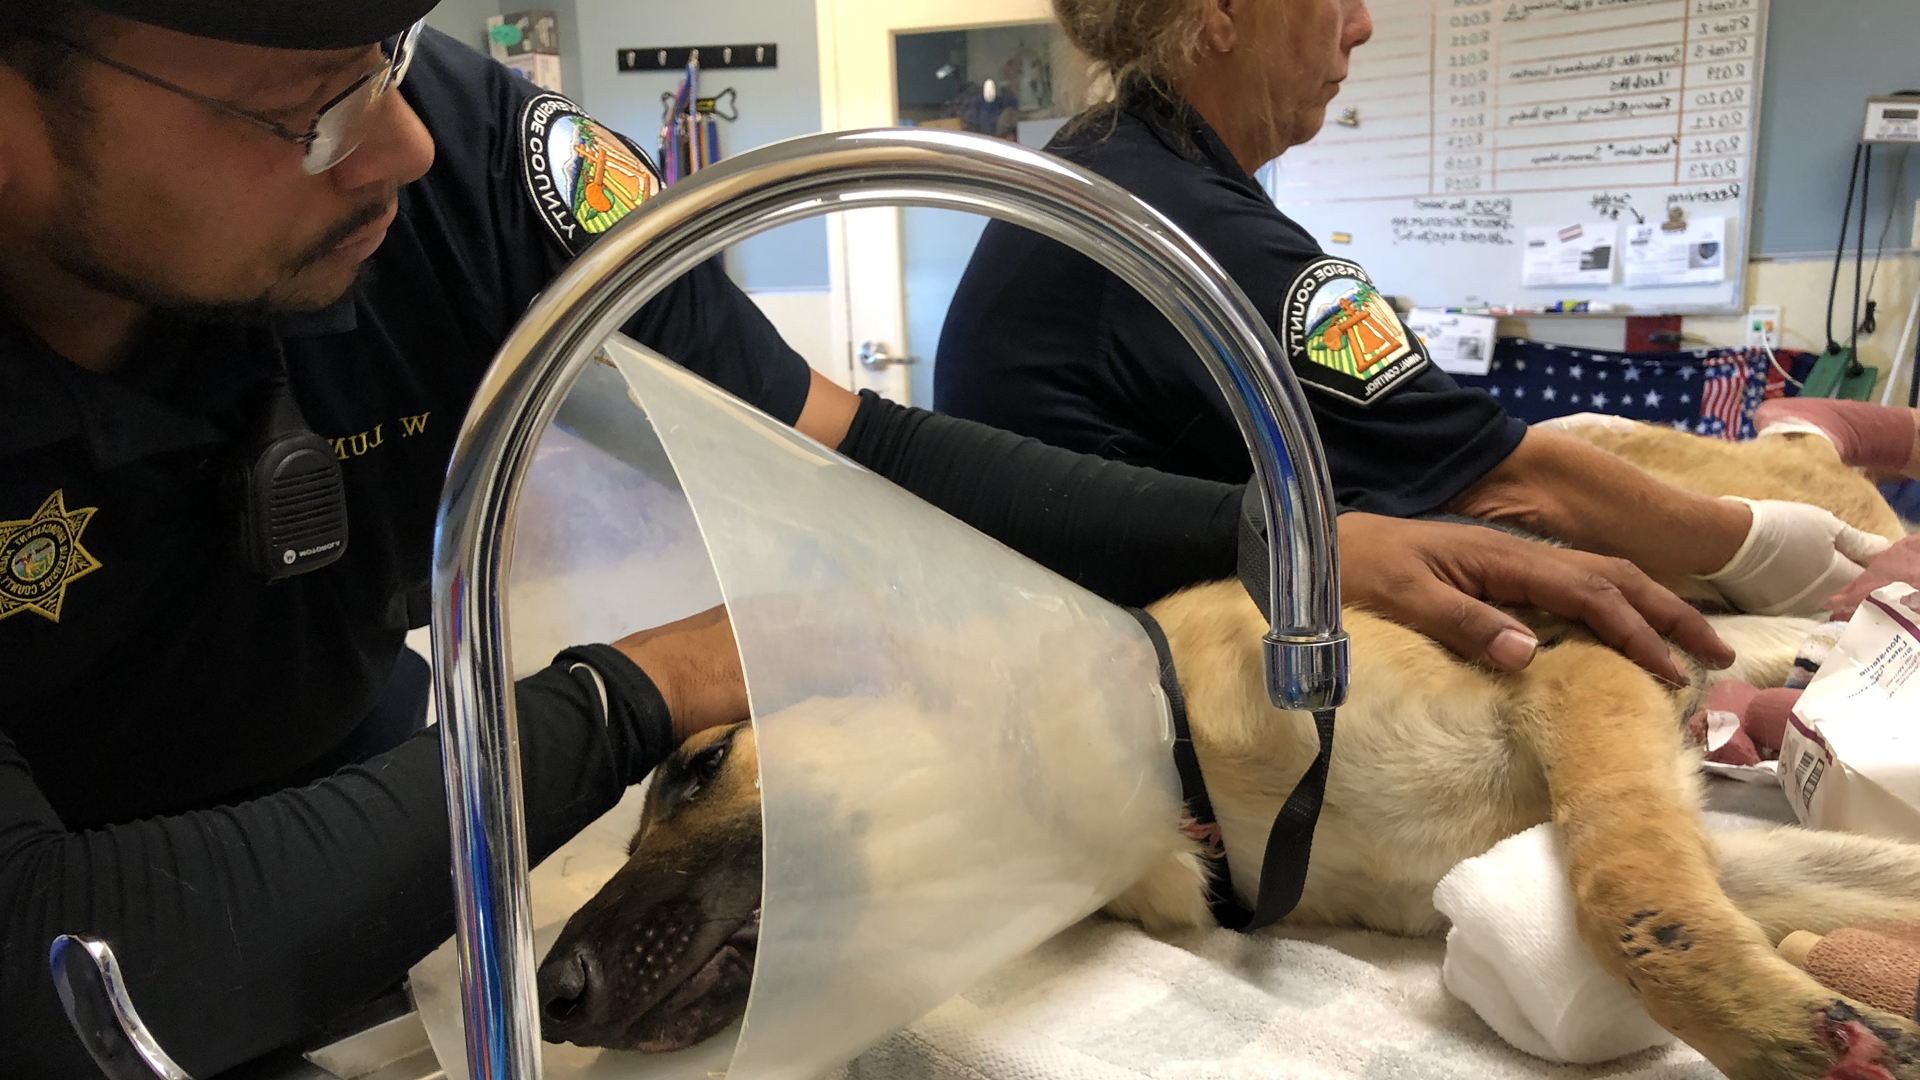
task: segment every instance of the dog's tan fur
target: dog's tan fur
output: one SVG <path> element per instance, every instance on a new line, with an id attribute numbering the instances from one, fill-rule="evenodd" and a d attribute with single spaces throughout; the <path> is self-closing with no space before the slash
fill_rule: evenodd
<path id="1" fill-rule="evenodd" d="M 1695 758 L 1682 748 L 1677 697 L 1614 651 L 1577 635 L 1545 648 L 1523 673 L 1499 676 L 1463 663 L 1426 638 L 1363 611 L 1347 612 L 1355 662 L 1351 697 L 1339 714 L 1338 739 L 1302 902 L 1289 922 L 1362 926 L 1411 936 L 1434 932 L 1445 924 L 1431 903 L 1434 886 L 1452 866 L 1535 824 L 1553 820 L 1566 850 L 1582 937 L 1607 969 L 1633 986 L 1651 1015 L 1733 1077 L 1824 1076 L 1839 1057 L 1836 1030 L 1865 1020 L 1828 1017 L 1838 999 L 1776 956 L 1771 944 L 1791 929 L 1825 930 L 1868 922 L 1920 919 L 1920 850 L 1787 829 L 1716 848 L 1699 826 Z M 1254 899 L 1266 830 L 1315 752 L 1310 717 L 1274 709 L 1265 699 L 1259 644 L 1265 623 L 1236 582 L 1185 591 L 1150 608 L 1167 634 L 1187 699 L 1195 744 L 1243 901 Z M 1107 909 L 1156 929 L 1209 924 L 1198 860 L 1187 850 L 1171 858 Z M 1733 675 L 1776 684 L 1793 652 L 1779 621 L 1735 616 L 1716 625 L 1744 656 Z M 1873 1014 L 1873 1038 L 1917 1050 L 1920 1028 L 1892 1016 Z M 1763 921 L 1747 916 L 1716 880 L 1724 855 L 1735 896 Z"/>
<path id="2" fill-rule="evenodd" d="M 1564 433 L 1632 462 L 1661 480 L 1698 494 L 1807 502 L 1824 508 L 1856 527 L 1894 541 L 1906 535 L 1900 520 L 1870 480 L 1842 463 L 1831 441 L 1806 433 L 1772 436 L 1741 443 L 1697 437 L 1668 428 L 1644 424 L 1631 431 L 1599 427 L 1575 428 Z"/>
<path id="3" fill-rule="evenodd" d="M 1427 638 L 1363 611 L 1348 610 L 1354 665 L 1303 898 L 1291 922 L 1349 924 L 1416 936 L 1442 928 L 1432 889 L 1452 866 L 1535 824 L 1554 821 L 1566 852 L 1582 937 L 1604 966 L 1635 990 L 1651 1015 L 1733 1077 L 1919 1076 L 1920 1026 L 1840 1000 L 1775 955 L 1772 945 L 1789 931 L 1920 919 L 1920 849 L 1791 829 L 1710 840 L 1699 825 L 1696 758 L 1682 747 L 1680 716 L 1685 701 L 1613 651 L 1577 633 L 1550 644 L 1519 674 L 1497 675 L 1464 663 Z M 1260 641 L 1266 625 L 1242 588 L 1230 581 L 1187 590 L 1149 608 L 1167 634 L 1188 704 L 1195 745 L 1244 902 L 1254 899 L 1266 829 L 1316 751 L 1311 717 L 1277 711 L 1265 698 Z M 1582 431 L 1580 436 L 1701 492 L 1810 501 L 1871 532 L 1901 536 L 1898 518 L 1819 438 L 1771 438 L 1736 446 L 1649 427 L 1642 432 Z M 1110 912 L 1157 929 L 1209 924 L 1197 858 L 1182 851 L 1109 906 Z M 1725 677 L 1778 686 L 1808 621 L 1735 616 L 1714 620 L 1741 659 Z M 1882 1046 L 1880 1072 L 1833 1072 L 1843 1058 Z"/>
<path id="4" fill-rule="evenodd" d="M 1680 716 L 1699 691 L 1675 693 L 1582 631 L 1553 626 L 1531 666 L 1516 674 L 1495 674 L 1469 664 L 1422 636 L 1362 610 L 1345 612 L 1354 661 L 1351 698 L 1339 713 L 1338 738 L 1302 901 L 1288 922 L 1355 925 L 1414 936 L 1444 926 L 1432 903 L 1433 888 L 1452 866 L 1533 825 L 1554 821 L 1566 852 L 1582 938 L 1605 967 L 1632 988 L 1654 1018 L 1734 1078 L 1920 1079 L 1920 1025 L 1838 998 L 1777 957 L 1771 945 L 1790 930 L 1920 920 L 1920 848 L 1794 829 L 1708 838 L 1698 822 L 1697 758 L 1682 746 Z M 1166 631 L 1185 695 L 1194 740 L 1243 901 L 1254 899 L 1266 830 L 1316 751 L 1310 717 L 1276 710 L 1265 697 L 1260 643 L 1265 625 L 1238 582 L 1184 590 L 1150 609 Z M 1696 491 L 1810 501 L 1869 531 L 1897 537 L 1899 524 L 1874 491 L 1816 438 L 1771 438 L 1738 447 L 1648 427 L 1642 432 L 1583 431 L 1576 434 Z M 1210 925 L 1200 861 L 1191 842 L 1169 830 L 1166 859 L 1106 908 L 1154 929 Z M 1727 676 L 1778 686 L 1809 622 L 1734 616 L 1716 622 L 1741 659 Z M 758 802 L 747 784 L 731 784 L 732 801 Z M 728 822 L 758 821 L 736 811 Z"/>

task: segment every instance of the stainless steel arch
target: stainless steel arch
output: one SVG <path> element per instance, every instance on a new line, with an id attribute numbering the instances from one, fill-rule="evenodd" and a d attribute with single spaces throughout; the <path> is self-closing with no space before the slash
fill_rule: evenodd
<path id="1" fill-rule="evenodd" d="M 591 247 L 544 292 L 512 332 L 476 393 L 454 451 L 440 509 L 434 561 L 435 692 L 445 753 L 468 1054 L 473 1080 L 539 1077 L 540 1057 L 517 739 L 502 597 L 518 492 L 537 442 L 578 373 L 600 343 L 651 298 L 686 271 L 746 237 L 808 216 L 867 207 L 928 206 L 1000 217 L 1069 244 L 1112 270 L 1150 299 L 1184 334 L 1219 382 L 1251 450 L 1271 532 L 1272 625 L 1265 641 L 1269 692 L 1281 708 L 1318 709 L 1338 705 L 1346 694 L 1347 655 L 1340 617 L 1333 506 L 1325 461 L 1300 390 L 1267 324 L 1216 262 L 1161 215 L 1109 182 L 1063 162 L 995 139 L 907 129 L 824 134 L 778 143 L 704 170 L 650 202 Z"/>

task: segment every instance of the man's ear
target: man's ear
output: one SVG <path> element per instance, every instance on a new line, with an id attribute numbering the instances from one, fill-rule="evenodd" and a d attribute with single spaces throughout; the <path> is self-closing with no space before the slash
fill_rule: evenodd
<path id="1" fill-rule="evenodd" d="M 1203 50 L 1220 54 L 1231 53 L 1237 40 L 1235 20 L 1248 6 L 1246 0 L 1203 0 L 1204 10 L 1200 42 Z"/>

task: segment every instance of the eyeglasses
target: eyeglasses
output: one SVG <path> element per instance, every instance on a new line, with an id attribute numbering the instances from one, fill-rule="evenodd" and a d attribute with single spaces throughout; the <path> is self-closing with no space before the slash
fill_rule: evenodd
<path id="1" fill-rule="evenodd" d="M 312 176 L 325 172 L 353 153 L 366 135 L 370 108 L 387 93 L 399 87 L 414 56 L 416 44 L 424 24 L 424 19 L 405 30 L 378 43 L 386 63 L 362 76 L 322 106 L 304 134 L 291 129 L 270 118 L 180 86 L 110 58 L 63 37 L 35 29 L 23 31 L 144 82 L 188 98 L 225 115 L 244 120 L 280 138 L 304 146 L 303 169 Z"/>

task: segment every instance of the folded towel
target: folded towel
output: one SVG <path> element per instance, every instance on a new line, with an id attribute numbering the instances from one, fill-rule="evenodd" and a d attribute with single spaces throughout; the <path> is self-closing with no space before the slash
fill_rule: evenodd
<path id="1" fill-rule="evenodd" d="M 1435 890 L 1435 906 L 1452 921 L 1442 973 L 1446 988 L 1466 1003 L 1506 1041 L 1525 1052 L 1556 1062 L 1596 1063 L 1675 1041 L 1653 1021 L 1623 985 L 1603 970 L 1575 932 L 1573 899 L 1558 838 L 1551 825 L 1541 825 L 1505 840 L 1483 855 L 1463 862 L 1448 873 Z"/>

